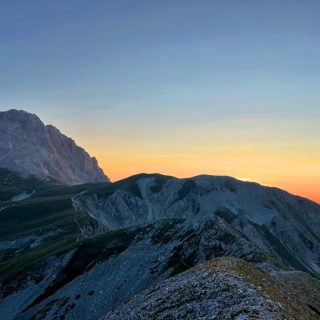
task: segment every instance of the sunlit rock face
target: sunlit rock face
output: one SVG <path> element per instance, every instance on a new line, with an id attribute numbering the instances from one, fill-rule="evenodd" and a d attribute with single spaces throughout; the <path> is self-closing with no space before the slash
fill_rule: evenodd
<path id="1" fill-rule="evenodd" d="M 41 178 L 53 180 L 68 185 L 73 185 L 91 182 L 102 182 L 109 181 L 102 170 L 98 165 L 97 160 L 80 147 L 70 138 L 62 134 L 58 129 L 51 125 L 45 125 L 36 115 L 14 109 L 4 112 L 0 112 L 0 168 L 5 168 L 26 175 L 34 175 Z"/>

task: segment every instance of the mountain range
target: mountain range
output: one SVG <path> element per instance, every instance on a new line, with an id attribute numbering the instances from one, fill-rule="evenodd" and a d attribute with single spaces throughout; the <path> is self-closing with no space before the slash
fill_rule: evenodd
<path id="1" fill-rule="evenodd" d="M 157 174 L 140 174 L 111 183 L 88 154 L 56 129 L 48 129 L 36 116 L 20 111 L 0 112 L 0 319 L 142 319 L 320 319 L 320 206 L 310 200 L 293 195 L 279 189 L 262 186 L 256 183 L 240 181 L 230 177 L 204 175 L 183 179 Z"/>

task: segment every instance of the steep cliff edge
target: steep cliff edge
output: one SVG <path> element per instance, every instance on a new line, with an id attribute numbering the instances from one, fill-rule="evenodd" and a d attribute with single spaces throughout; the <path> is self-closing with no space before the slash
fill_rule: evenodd
<path id="1" fill-rule="evenodd" d="M 34 175 L 40 178 L 53 180 L 63 184 L 72 185 L 81 184 L 91 182 L 105 182 L 110 180 L 105 175 L 103 171 L 98 165 L 97 160 L 80 147 L 70 138 L 62 134 L 58 129 L 51 125 L 45 125 L 36 115 L 13 109 L 5 112 L 0 112 L 0 168 L 4 168 L 21 174 L 24 176 Z"/>

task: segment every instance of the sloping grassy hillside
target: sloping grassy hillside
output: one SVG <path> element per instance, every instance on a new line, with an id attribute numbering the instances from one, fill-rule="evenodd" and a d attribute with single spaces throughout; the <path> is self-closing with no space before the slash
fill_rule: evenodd
<path id="1" fill-rule="evenodd" d="M 0 201 L 0 280 L 10 277 L 34 264 L 40 260 L 53 255 L 67 251 L 77 246 L 87 235 L 90 230 L 94 228 L 95 222 L 86 214 L 73 208 L 72 197 L 77 194 L 89 190 L 99 189 L 105 183 L 91 184 L 68 187 L 45 182 L 33 177 L 24 178 L 15 174 L 4 170 L 0 170 L 1 180 L 0 192 L 2 199 L 6 199 L 20 192 L 37 191 L 29 198 L 22 201 Z"/>

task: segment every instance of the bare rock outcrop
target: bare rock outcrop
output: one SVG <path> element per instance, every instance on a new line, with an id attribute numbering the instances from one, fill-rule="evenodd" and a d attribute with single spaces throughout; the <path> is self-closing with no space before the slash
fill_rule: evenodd
<path id="1" fill-rule="evenodd" d="M 70 138 L 62 134 L 58 129 L 51 125 L 46 125 L 35 115 L 22 111 L 13 109 L 5 112 L 0 112 L 0 168 L 5 168 L 20 173 L 25 176 L 32 175 L 46 179 L 51 179 L 58 182 L 69 185 L 73 185 L 94 182 L 105 182 L 110 180 L 105 175 L 103 171 L 98 165 L 97 160 L 89 155 L 84 149 L 80 147 Z"/>

